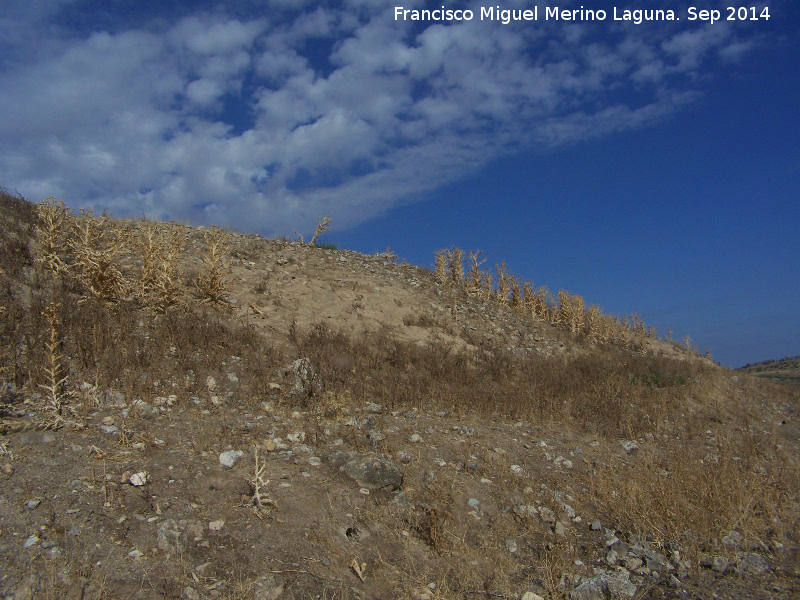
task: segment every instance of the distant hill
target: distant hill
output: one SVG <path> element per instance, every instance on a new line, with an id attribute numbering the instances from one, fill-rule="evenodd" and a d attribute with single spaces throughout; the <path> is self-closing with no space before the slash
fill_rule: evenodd
<path id="1" fill-rule="evenodd" d="M 800 356 L 789 357 L 778 360 L 769 360 L 747 365 L 736 370 L 762 377 L 787 381 L 792 381 L 800 383 Z"/>

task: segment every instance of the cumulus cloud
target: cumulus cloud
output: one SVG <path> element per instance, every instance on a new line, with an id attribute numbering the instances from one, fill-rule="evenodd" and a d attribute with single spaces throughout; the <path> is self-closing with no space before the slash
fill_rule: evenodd
<path id="1" fill-rule="evenodd" d="M 270 234 L 302 229 L 323 214 L 331 214 L 339 226 L 354 225 L 480 168 L 501 154 L 532 146 L 553 147 L 648 125 L 667 117 L 697 97 L 696 78 L 710 59 L 737 60 L 759 44 L 755 37 L 722 24 L 640 29 L 602 24 L 505 25 L 478 21 L 427 25 L 393 20 L 393 3 L 363 0 L 321 5 L 274 0 L 252 3 L 252 18 L 216 11 L 202 14 L 155 15 L 147 28 L 120 22 L 113 28 L 77 32 L 56 21 L 71 0 L 11 1 L 11 9 L 0 20 L 0 33 L 22 28 L 35 39 L 51 38 L 34 53 L 24 53 L 25 37 L 8 35 L 9 45 L 0 52 L 0 183 L 37 201 L 54 194 L 75 205 L 110 209 L 116 213 L 216 222 Z"/>

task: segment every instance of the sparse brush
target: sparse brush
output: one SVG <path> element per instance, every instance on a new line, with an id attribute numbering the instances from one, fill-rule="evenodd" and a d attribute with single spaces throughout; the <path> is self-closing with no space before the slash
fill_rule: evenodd
<path id="1" fill-rule="evenodd" d="M 447 268 L 449 280 L 460 287 L 463 285 L 464 277 L 463 263 L 464 253 L 460 248 L 453 246 L 447 253 Z"/>
<path id="2" fill-rule="evenodd" d="M 479 293 L 481 291 L 484 271 L 482 265 L 487 261 L 482 256 L 483 252 L 480 250 L 469 250 L 467 260 L 468 270 L 464 284 L 467 292 L 471 294 Z"/>
<path id="3" fill-rule="evenodd" d="M 447 250 L 443 249 L 435 250 L 435 276 L 438 283 L 443 284 L 447 281 L 447 265 L 448 261 L 447 256 Z"/>
<path id="4" fill-rule="evenodd" d="M 523 284 L 522 279 L 518 276 L 514 275 L 512 276 L 509 302 L 511 307 L 517 309 L 523 307 L 522 298 L 522 288 Z"/>
<path id="5" fill-rule="evenodd" d="M 500 264 L 495 266 L 495 271 L 496 275 L 495 282 L 496 284 L 495 299 L 501 306 L 508 306 L 509 302 L 509 296 L 514 279 L 513 275 L 508 268 L 504 259 Z"/>
<path id="6" fill-rule="evenodd" d="M 119 258 L 126 245 L 128 237 L 121 227 L 104 216 L 95 217 L 90 209 L 73 222 L 74 238 L 69 242 L 75 258 L 74 269 L 77 280 L 91 295 L 106 300 L 115 300 L 124 297 L 129 292 L 129 283 L 119 267 Z"/>
<path id="7" fill-rule="evenodd" d="M 204 300 L 213 304 L 220 304 L 224 302 L 224 297 L 229 291 L 227 280 L 232 268 L 227 264 L 227 256 L 229 252 L 230 236 L 219 227 L 213 226 L 203 232 L 204 239 L 206 246 L 206 254 L 202 257 L 203 263 L 203 269 L 196 282 L 196 286 Z"/>
<path id="8" fill-rule="evenodd" d="M 69 248 L 68 240 L 71 230 L 74 217 L 64 202 L 53 197 L 49 197 L 45 202 L 36 205 L 36 211 L 38 218 L 35 229 L 38 246 L 38 255 L 35 262 L 50 273 L 59 274 L 66 270 L 66 265 L 63 259 Z"/>
<path id="9" fill-rule="evenodd" d="M 318 219 L 318 224 L 316 228 L 315 232 L 310 242 L 310 245 L 316 245 L 317 237 L 323 233 L 330 231 L 329 225 L 332 223 L 332 219 L 328 216 L 324 216 L 322 219 Z"/>
<path id="10" fill-rule="evenodd" d="M 689 335 L 686 335 L 683 339 L 684 346 L 687 351 L 691 351 L 692 349 L 692 341 Z"/>
<path id="11" fill-rule="evenodd" d="M 140 249 L 142 256 L 142 268 L 137 293 L 141 300 L 159 312 L 164 312 L 171 307 L 184 305 L 185 289 L 182 283 L 184 272 L 182 267 L 181 236 L 180 227 L 173 222 L 164 228 L 159 228 L 151 223 L 143 228 L 140 244 Z"/>
<path id="12" fill-rule="evenodd" d="M 45 344 L 46 349 L 44 371 L 44 383 L 37 386 L 44 390 L 45 409 L 50 412 L 47 424 L 50 428 L 57 428 L 64 424 L 63 413 L 63 403 L 66 397 L 64 387 L 68 378 L 63 373 L 61 349 L 61 338 L 59 332 L 59 320 L 58 313 L 60 306 L 56 303 L 51 302 L 45 309 L 43 315 L 48 323 L 47 340 Z"/>
<path id="13" fill-rule="evenodd" d="M 564 290 L 559 290 L 558 295 L 558 322 L 560 326 L 569 330 L 573 333 L 577 333 L 582 331 L 585 323 L 585 303 L 582 297 L 578 295 L 574 295 Z"/>
<path id="14" fill-rule="evenodd" d="M 601 309 L 596 305 L 592 304 L 586 313 L 585 328 L 586 336 L 594 343 L 600 343 L 603 332 L 603 315 Z"/>

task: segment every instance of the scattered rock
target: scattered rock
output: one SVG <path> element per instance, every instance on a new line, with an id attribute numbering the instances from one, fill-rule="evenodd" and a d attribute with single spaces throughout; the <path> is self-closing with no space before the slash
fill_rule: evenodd
<path id="1" fill-rule="evenodd" d="M 739 570 L 741 574 L 748 577 L 760 575 L 769 571 L 769 565 L 766 559 L 758 553 L 747 553 L 742 559 L 739 565 Z"/>
<path id="2" fill-rule="evenodd" d="M 599 520 L 593 520 L 589 528 L 593 531 L 600 531 L 602 528 L 601 521 Z"/>
<path id="3" fill-rule="evenodd" d="M 727 570 L 729 565 L 729 558 L 721 556 L 713 557 L 712 565 L 711 566 L 714 571 L 724 574 Z"/>
<path id="4" fill-rule="evenodd" d="M 584 582 L 576 588 L 569 594 L 570 600 L 620 600 L 633 598 L 637 590 L 636 586 L 629 581 L 629 573 L 626 571 L 620 571 L 616 573 L 605 573 L 592 577 Z"/>
<path id="5" fill-rule="evenodd" d="M 632 454 L 638 450 L 638 446 L 635 442 L 624 439 L 620 441 L 620 444 L 623 448 L 628 454 Z"/>
<path id="6" fill-rule="evenodd" d="M 159 524 L 157 528 L 157 547 L 161 550 L 168 553 L 175 553 L 183 550 L 183 546 L 180 539 L 181 535 L 176 522 L 174 519 L 167 519 Z"/>
<path id="7" fill-rule="evenodd" d="M 295 396 L 309 398 L 324 391 L 324 384 L 320 376 L 308 358 L 302 358 L 296 360 L 292 365 L 291 369 L 295 374 L 295 382 L 291 393 Z"/>
<path id="8" fill-rule="evenodd" d="M 214 531 L 220 531 L 224 527 L 225 521 L 223 520 L 217 520 L 209 522 L 209 530 Z"/>
<path id="9" fill-rule="evenodd" d="M 505 544 L 507 549 L 510 553 L 516 553 L 518 550 L 518 546 L 516 541 L 514 540 L 507 540 Z"/>
<path id="10" fill-rule="evenodd" d="M 42 502 L 38 499 L 31 499 L 27 501 L 26 506 L 28 509 L 33 510 L 37 508 L 40 504 Z"/>
<path id="11" fill-rule="evenodd" d="M 407 440 L 411 443 L 420 443 L 422 440 L 421 436 L 418 434 L 412 434 Z"/>
<path id="12" fill-rule="evenodd" d="M 27 549 L 39 543 L 40 539 L 35 535 L 30 535 L 26 540 L 23 545 L 23 548 Z"/>
<path id="13" fill-rule="evenodd" d="M 544 598 L 530 591 L 528 591 L 523 594 L 521 600 L 544 600 Z"/>
<path id="14" fill-rule="evenodd" d="M 403 473 L 394 462 L 383 456 L 373 453 L 368 453 L 357 457 L 344 464 L 340 469 L 357 482 L 360 487 L 371 489 L 378 489 L 388 487 L 395 491 L 403 485 Z"/>
<path id="15" fill-rule="evenodd" d="M 239 458 L 243 456 L 244 452 L 240 450 L 227 450 L 229 451 L 222 452 L 219 456 L 219 462 L 222 466 L 227 468 L 231 468 L 235 465 Z"/>

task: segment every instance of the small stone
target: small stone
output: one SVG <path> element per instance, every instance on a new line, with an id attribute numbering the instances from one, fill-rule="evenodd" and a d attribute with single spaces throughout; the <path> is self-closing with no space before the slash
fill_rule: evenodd
<path id="1" fill-rule="evenodd" d="M 217 520 L 209 522 L 209 530 L 214 531 L 220 531 L 223 527 L 225 523 L 225 521 L 223 520 Z"/>
<path id="2" fill-rule="evenodd" d="M 625 568 L 631 571 L 635 571 L 640 568 L 643 564 L 642 560 L 638 558 L 629 558 L 625 563 Z"/>
<path id="3" fill-rule="evenodd" d="M 193 588 L 188 586 L 183 589 L 182 593 L 183 597 L 187 600 L 201 600 L 200 594 Z"/>
<path id="4" fill-rule="evenodd" d="M 723 574 L 726 572 L 729 565 L 729 558 L 721 556 L 718 556 L 713 558 L 712 565 L 712 569 L 717 572 Z"/>
<path id="5" fill-rule="evenodd" d="M 270 440 L 265 442 L 264 447 L 268 452 L 271 452 L 275 450 L 276 446 L 274 442 Z"/>
<path id="6" fill-rule="evenodd" d="M 602 528 L 601 521 L 599 520 L 593 520 L 589 528 L 593 531 L 600 531 Z"/>
<path id="7" fill-rule="evenodd" d="M 630 454 L 635 452 L 638 450 L 638 446 L 635 442 L 624 439 L 620 441 L 620 444 L 627 453 Z"/>
<path id="8" fill-rule="evenodd" d="M 731 530 L 728 535 L 722 538 L 722 543 L 726 546 L 731 547 L 735 547 L 741 543 L 743 538 L 742 534 L 737 531 Z"/>
<path id="9" fill-rule="evenodd" d="M 544 600 L 544 598 L 530 591 L 528 591 L 523 594 L 521 600 Z"/>
<path id="10" fill-rule="evenodd" d="M 235 465 L 239 458 L 243 456 L 244 452 L 240 450 L 227 450 L 229 451 L 222 452 L 219 456 L 219 462 L 222 466 L 227 468 L 231 468 Z"/>
<path id="11" fill-rule="evenodd" d="M 148 480 L 148 476 L 146 472 L 142 471 L 143 472 L 136 473 L 130 476 L 130 484 L 136 487 L 142 486 L 146 484 Z"/>
<path id="12" fill-rule="evenodd" d="M 144 555 L 143 554 L 143 553 L 137 549 L 134 549 L 128 553 L 128 556 L 132 558 L 138 558 Z"/>
<path id="13" fill-rule="evenodd" d="M 115 418 L 111 416 L 107 416 L 102 419 L 102 423 L 105 425 L 113 425 L 115 422 Z"/>
<path id="14" fill-rule="evenodd" d="M 40 540 L 37 536 L 33 535 L 32 535 L 28 537 L 24 543 L 23 548 L 27 549 L 37 544 Z"/>
<path id="15" fill-rule="evenodd" d="M 468 501 L 468 505 L 472 507 L 476 507 L 480 504 L 479 500 L 478 500 L 474 498 L 470 498 Z"/>
<path id="16" fill-rule="evenodd" d="M 320 466 L 321 464 L 321 460 L 319 457 L 313 456 L 308 459 L 308 464 L 312 466 Z"/>
<path id="17" fill-rule="evenodd" d="M 561 537 L 565 537 L 566 535 L 566 531 L 565 527 L 563 523 L 559 521 L 557 521 L 554 528 L 554 532 L 557 536 Z"/>
<path id="18" fill-rule="evenodd" d="M 26 506 L 28 509 L 33 510 L 37 508 L 40 504 L 42 502 L 38 499 L 31 499 L 27 501 Z"/>
<path id="19" fill-rule="evenodd" d="M 108 435 L 114 435 L 119 433 L 119 429 L 114 425 L 102 425 L 98 427 L 102 433 Z"/>
<path id="20" fill-rule="evenodd" d="M 408 464 L 413 461 L 414 455 L 410 452 L 403 450 L 399 450 L 396 455 L 397 460 L 402 464 Z"/>
<path id="21" fill-rule="evenodd" d="M 518 465 L 513 465 L 510 467 L 511 471 L 518 475 L 521 475 L 523 471 L 522 467 Z"/>
<path id="22" fill-rule="evenodd" d="M 766 559 L 762 556 L 756 553 L 749 553 L 744 556 L 739 566 L 739 569 L 742 574 L 746 576 L 757 576 L 769 571 L 769 565 Z"/>
<path id="23" fill-rule="evenodd" d="M 515 540 L 507 540 L 505 544 L 507 549 L 510 553 L 516 553 L 518 550 L 518 546 Z"/>
<path id="24" fill-rule="evenodd" d="M 421 436 L 418 434 L 412 434 L 407 440 L 411 443 L 420 443 L 422 440 Z"/>
<path id="25" fill-rule="evenodd" d="M 68 534 L 69 535 L 75 537 L 79 536 L 80 535 L 82 530 L 80 526 L 76 525 L 74 525 L 69 529 Z"/>

